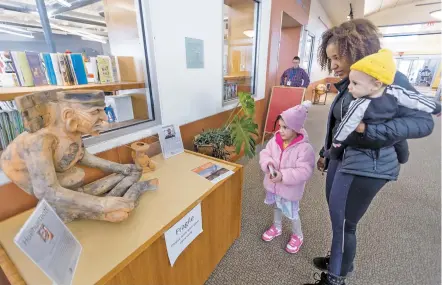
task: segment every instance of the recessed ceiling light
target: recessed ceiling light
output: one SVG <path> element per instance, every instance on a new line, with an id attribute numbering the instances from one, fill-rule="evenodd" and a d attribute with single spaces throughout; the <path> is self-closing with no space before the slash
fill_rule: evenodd
<path id="1" fill-rule="evenodd" d="M 431 16 L 440 20 L 442 20 L 442 11 L 440 10 L 436 10 L 431 12 L 430 13 Z"/>

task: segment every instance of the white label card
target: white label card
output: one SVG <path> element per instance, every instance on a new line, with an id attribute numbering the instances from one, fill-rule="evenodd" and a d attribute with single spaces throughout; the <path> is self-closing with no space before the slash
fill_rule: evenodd
<path id="1" fill-rule="evenodd" d="M 164 158 L 167 159 L 173 156 L 184 152 L 184 148 L 179 127 L 174 125 L 168 125 L 166 126 L 162 126 L 158 133 L 163 154 Z"/>
<path id="2" fill-rule="evenodd" d="M 82 249 L 81 245 L 57 214 L 53 208 L 44 199 L 39 202 L 36 208 L 15 237 L 14 241 L 19 248 L 57 285 L 71 285 Z"/>
<path id="3" fill-rule="evenodd" d="M 201 204 L 199 204 L 187 214 L 178 222 L 167 231 L 165 233 L 165 239 L 167 251 L 169 260 L 172 267 L 179 256 L 194 239 L 203 231 L 202 226 L 202 219 Z"/>

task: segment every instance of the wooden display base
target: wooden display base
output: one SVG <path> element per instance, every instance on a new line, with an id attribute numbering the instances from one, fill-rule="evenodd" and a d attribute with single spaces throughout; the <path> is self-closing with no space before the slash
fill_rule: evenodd
<path id="1" fill-rule="evenodd" d="M 243 174 L 242 166 L 186 151 L 187 152 L 166 160 L 160 155 L 153 158 L 157 166 L 157 171 L 145 175 L 144 179 L 159 178 L 160 186 L 157 191 L 145 193 L 141 198 L 138 206 L 127 220 L 119 224 L 96 221 L 83 220 L 71 222 L 67 225 L 82 245 L 83 249 L 73 283 L 74 285 L 95 284 L 119 285 L 148 284 L 156 285 L 179 284 L 202 284 L 206 281 L 235 239 L 239 237 L 241 226 L 241 209 Z M 32 212 L 30 210 L 0 223 L 0 266 L 12 285 L 22 284 L 51 285 L 51 281 L 44 275 L 32 261 L 23 254 L 13 242 L 14 237 Z M 178 258 L 173 267 L 170 266 L 165 245 L 164 233 L 199 203 L 202 205 L 203 232 L 192 242 Z M 235 171 L 233 175 L 215 185 L 190 170 L 208 162 L 214 162 L 230 170 Z"/>

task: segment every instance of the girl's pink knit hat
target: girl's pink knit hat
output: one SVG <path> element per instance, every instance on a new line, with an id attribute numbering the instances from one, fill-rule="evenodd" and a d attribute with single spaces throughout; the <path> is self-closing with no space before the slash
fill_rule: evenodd
<path id="1" fill-rule="evenodd" d="M 282 112 L 281 116 L 288 128 L 292 129 L 293 130 L 298 133 L 299 133 L 304 126 L 305 121 L 307 117 L 308 110 L 311 106 L 312 105 L 311 101 L 305 101 L 301 103 L 301 104 L 291 108 L 283 112 Z"/>

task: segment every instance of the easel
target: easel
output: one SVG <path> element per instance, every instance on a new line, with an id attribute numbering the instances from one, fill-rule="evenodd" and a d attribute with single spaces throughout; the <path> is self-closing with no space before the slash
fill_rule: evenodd
<path id="1" fill-rule="evenodd" d="M 272 91 L 267 112 L 262 139 L 262 143 L 263 145 L 267 134 L 274 134 L 273 126 L 275 122 L 277 117 L 284 111 L 290 108 L 300 104 L 304 101 L 304 99 L 306 88 L 299 87 L 273 86 Z"/>

